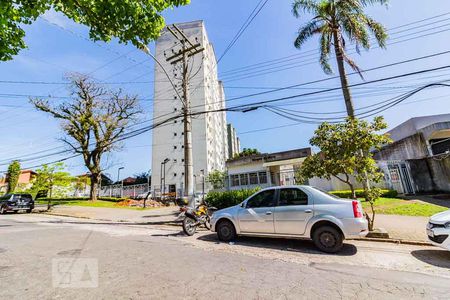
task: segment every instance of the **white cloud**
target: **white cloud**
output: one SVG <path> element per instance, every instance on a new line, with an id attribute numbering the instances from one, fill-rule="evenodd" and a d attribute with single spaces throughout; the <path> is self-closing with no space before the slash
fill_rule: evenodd
<path id="1" fill-rule="evenodd" d="M 75 24 L 74 22 L 61 13 L 52 9 L 48 11 L 42 16 L 43 19 L 49 21 L 47 22 L 53 23 L 57 25 L 66 29 L 67 29 L 74 26 Z"/>

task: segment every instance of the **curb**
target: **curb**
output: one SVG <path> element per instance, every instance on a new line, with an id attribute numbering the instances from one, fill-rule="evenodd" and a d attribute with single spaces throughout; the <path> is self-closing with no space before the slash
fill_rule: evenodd
<path id="1" fill-rule="evenodd" d="M 364 241 L 381 242 L 399 244 L 411 245 L 422 246 L 433 246 L 431 243 L 423 241 L 419 241 L 405 240 L 400 239 L 374 238 L 357 238 L 352 240 Z"/>

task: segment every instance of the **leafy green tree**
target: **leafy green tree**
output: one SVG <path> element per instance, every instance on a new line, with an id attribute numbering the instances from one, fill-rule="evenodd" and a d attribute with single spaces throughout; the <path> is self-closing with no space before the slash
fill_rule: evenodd
<path id="1" fill-rule="evenodd" d="M 217 170 L 213 170 L 215 171 L 210 172 L 207 177 L 206 180 L 212 184 L 214 189 L 220 189 L 224 187 L 225 185 L 225 179 L 227 174 L 228 173 Z"/>
<path id="2" fill-rule="evenodd" d="M 18 184 L 19 177 L 21 173 L 21 169 L 20 162 L 16 160 L 15 160 L 8 166 L 7 175 L 7 193 L 12 193 L 15 191 Z"/>
<path id="3" fill-rule="evenodd" d="M 149 183 L 149 181 L 151 178 L 150 172 L 146 171 L 148 172 L 142 172 L 134 175 L 135 179 L 136 179 L 135 184 L 142 184 Z"/>
<path id="4" fill-rule="evenodd" d="M 41 15 L 51 9 L 61 13 L 76 22 L 88 26 L 90 30 L 89 35 L 92 40 L 109 42 L 114 36 L 122 43 L 131 43 L 140 48 L 158 37 L 165 24 L 165 20 L 161 14 L 166 9 L 189 4 L 191 0 L 122 0 L 118 1 L 102 0 L 2 0 L 0 4 L 0 61 L 11 60 L 13 56 L 18 54 L 20 50 L 27 47 L 24 40 L 25 32 L 22 26 L 31 24 Z"/>
<path id="5" fill-rule="evenodd" d="M 297 37 L 294 43 L 295 47 L 300 49 L 309 38 L 315 35 L 320 35 L 320 63 L 325 73 L 332 74 L 332 69 L 329 63 L 331 48 L 333 46 L 340 77 L 342 89 L 345 101 L 348 116 L 354 117 L 354 110 L 344 64 L 346 63 L 355 71 L 361 75 L 361 70 L 353 60 L 349 56 L 346 49 L 346 38 L 356 46 L 356 51 L 360 54 L 360 46 L 367 50 L 371 47 L 370 38 L 370 34 L 374 35 L 376 41 L 381 48 L 385 48 L 385 43 L 387 36 L 385 28 L 369 16 L 365 14 L 364 7 L 377 3 L 382 4 L 387 4 L 388 0 L 295 0 L 293 3 L 293 15 L 300 19 L 302 12 L 312 14 L 313 18 L 299 29 Z"/>
<path id="6" fill-rule="evenodd" d="M 320 152 L 307 157 L 303 163 L 301 169 L 301 175 L 305 178 L 319 177 L 330 180 L 332 176 L 347 184 L 352 192 L 353 198 L 356 198 L 355 189 L 351 181 L 351 177 L 355 176 L 356 181 L 365 184 L 367 181 L 376 183 L 382 180 L 383 174 L 379 169 L 372 155 L 371 150 L 378 149 L 391 142 L 390 138 L 384 134 L 379 134 L 378 132 L 387 128 L 387 126 L 382 117 L 376 117 L 372 123 L 352 118 L 348 118 L 345 123 L 333 124 L 323 123 L 319 126 L 310 142 L 310 144 L 319 148 Z M 366 212 L 366 217 L 369 222 L 369 229 L 373 231 L 373 226 L 375 217 L 374 202 L 379 197 L 380 189 L 374 188 L 370 190 L 365 188 L 365 200 L 369 202 L 371 207 L 371 216 Z"/>
<path id="7" fill-rule="evenodd" d="M 258 155 L 261 154 L 257 149 L 253 148 L 244 148 L 243 151 L 242 151 L 236 156 L 239 157 L 245 157 L 254 155 Z"/>
<path id="8" fill-rule="evenodd" d="M 59 189 L 68 187 L 76 180 L 69 173 L 65 171 L 66 166 L 61 162 L 50 165 L 45 164 L 40 168 L 36 170 L 37 175 L 34 181 L 30 191 L 33 195 L 37 195 L 40 192 L 46 192 L 49 199 L 48 204 L 48 210 L 50 207 L 50 200 L 54 195 L 55 187 L 58 187 Z"/>
<path id="9" fill-rule="evenodd" d="M 101 160 L 104 154 L 121 148 L 120 142 L 124 137 L 126 129 L 136 121 L 141 111 L 138 101 L 137 96 L 124 95 L 121 91 L 113 91 L 105 89 L 87 77 L 79 75 L 71 77 L 72 91 L 73 98 L 56 106 L 52 105 L 47 100 L 35 99 L 30 100 L 37 109 L 50 114 L 53 117 L 62 121 L 62 128 L 67 137 L 62 139 L 75 153 L 81 155 L 90 174 L 90 198 L 93 202 L 97 199 L 102 170 Z"/>

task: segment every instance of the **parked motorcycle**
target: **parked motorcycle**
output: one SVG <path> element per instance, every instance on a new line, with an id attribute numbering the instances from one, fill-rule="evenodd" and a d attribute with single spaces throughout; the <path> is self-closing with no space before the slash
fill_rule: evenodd
<path id="1" fill-rule="evenodd" d="M 196 231 L 198 227 L 203 226 L 209 230 L 211 227 L 210 223 L 210 219 L 212 215 L 217 209 L 217 208 L 209 206 L 205 201 L 195 208 L 188 207 L 184 207 L 180 208 L 181 213 L 179 219 L 184 213 L 183 226 L 183 230 L 188 236 L 192 236 Z"/>

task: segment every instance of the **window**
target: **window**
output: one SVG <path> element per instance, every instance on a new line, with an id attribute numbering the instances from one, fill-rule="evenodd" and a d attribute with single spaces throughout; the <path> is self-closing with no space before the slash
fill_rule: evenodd
<path id="1" fill-rule="evenodd" d="M 239 175 L 231 175 L 231 185 L 233 186 L 237 186 L 241 185 L 239 183 Z"/>
<path id="2" fill-rule="evenodd" d="M 258 183 L 258 177 L 257 173 L 250 173 L 249 176 L 249 181 L 251 185 L 259 184 Z"/>
<path id="3" fill-rule="evenodd" d="M 286 188 L 280 190 L 279 203 L 278 205 L 281 206 L 303 205 L 307 205 L 308 203 L 308 195 L 301 190 L 296 188 Z"/>
<path id="4" fill-rule="evenodd" d="M 176 177 L 177 175 L 177 173 L 173 173 L 175 174 L 172 176 Z"/>
<path id="5" fill-rule="evenodd" d="M 247 201 L 247 202 L 246 208 L 250 208 L 269 207 L 273 207 L 275 204 L 274 194 L 275 196 L 275 190 L 267 190 L 259 193 L 254 196 Z"/>
<path id="6" fill-rule="evenodd" d="M 248 174 L 240 174 L 240 184 L 241 186 L 246 185 L 248 185 Z"/>
<path id="7" fill-rule="evenodd" d="M 259 183 L 262 184 L 267 184 L 267 173 L 265 172 L 260 172 L 258 173 L 259 179 Z"/>
<path id="8" fill-rule="evenodd" d="M 177 146 L 174 146 L 174 150 L 178 149 L 177 148 Z"/>
<path id="9" fill-rule="evenodd" d="M 174 136 L 177 136 L 177 133 L 174 133 Z"/>

